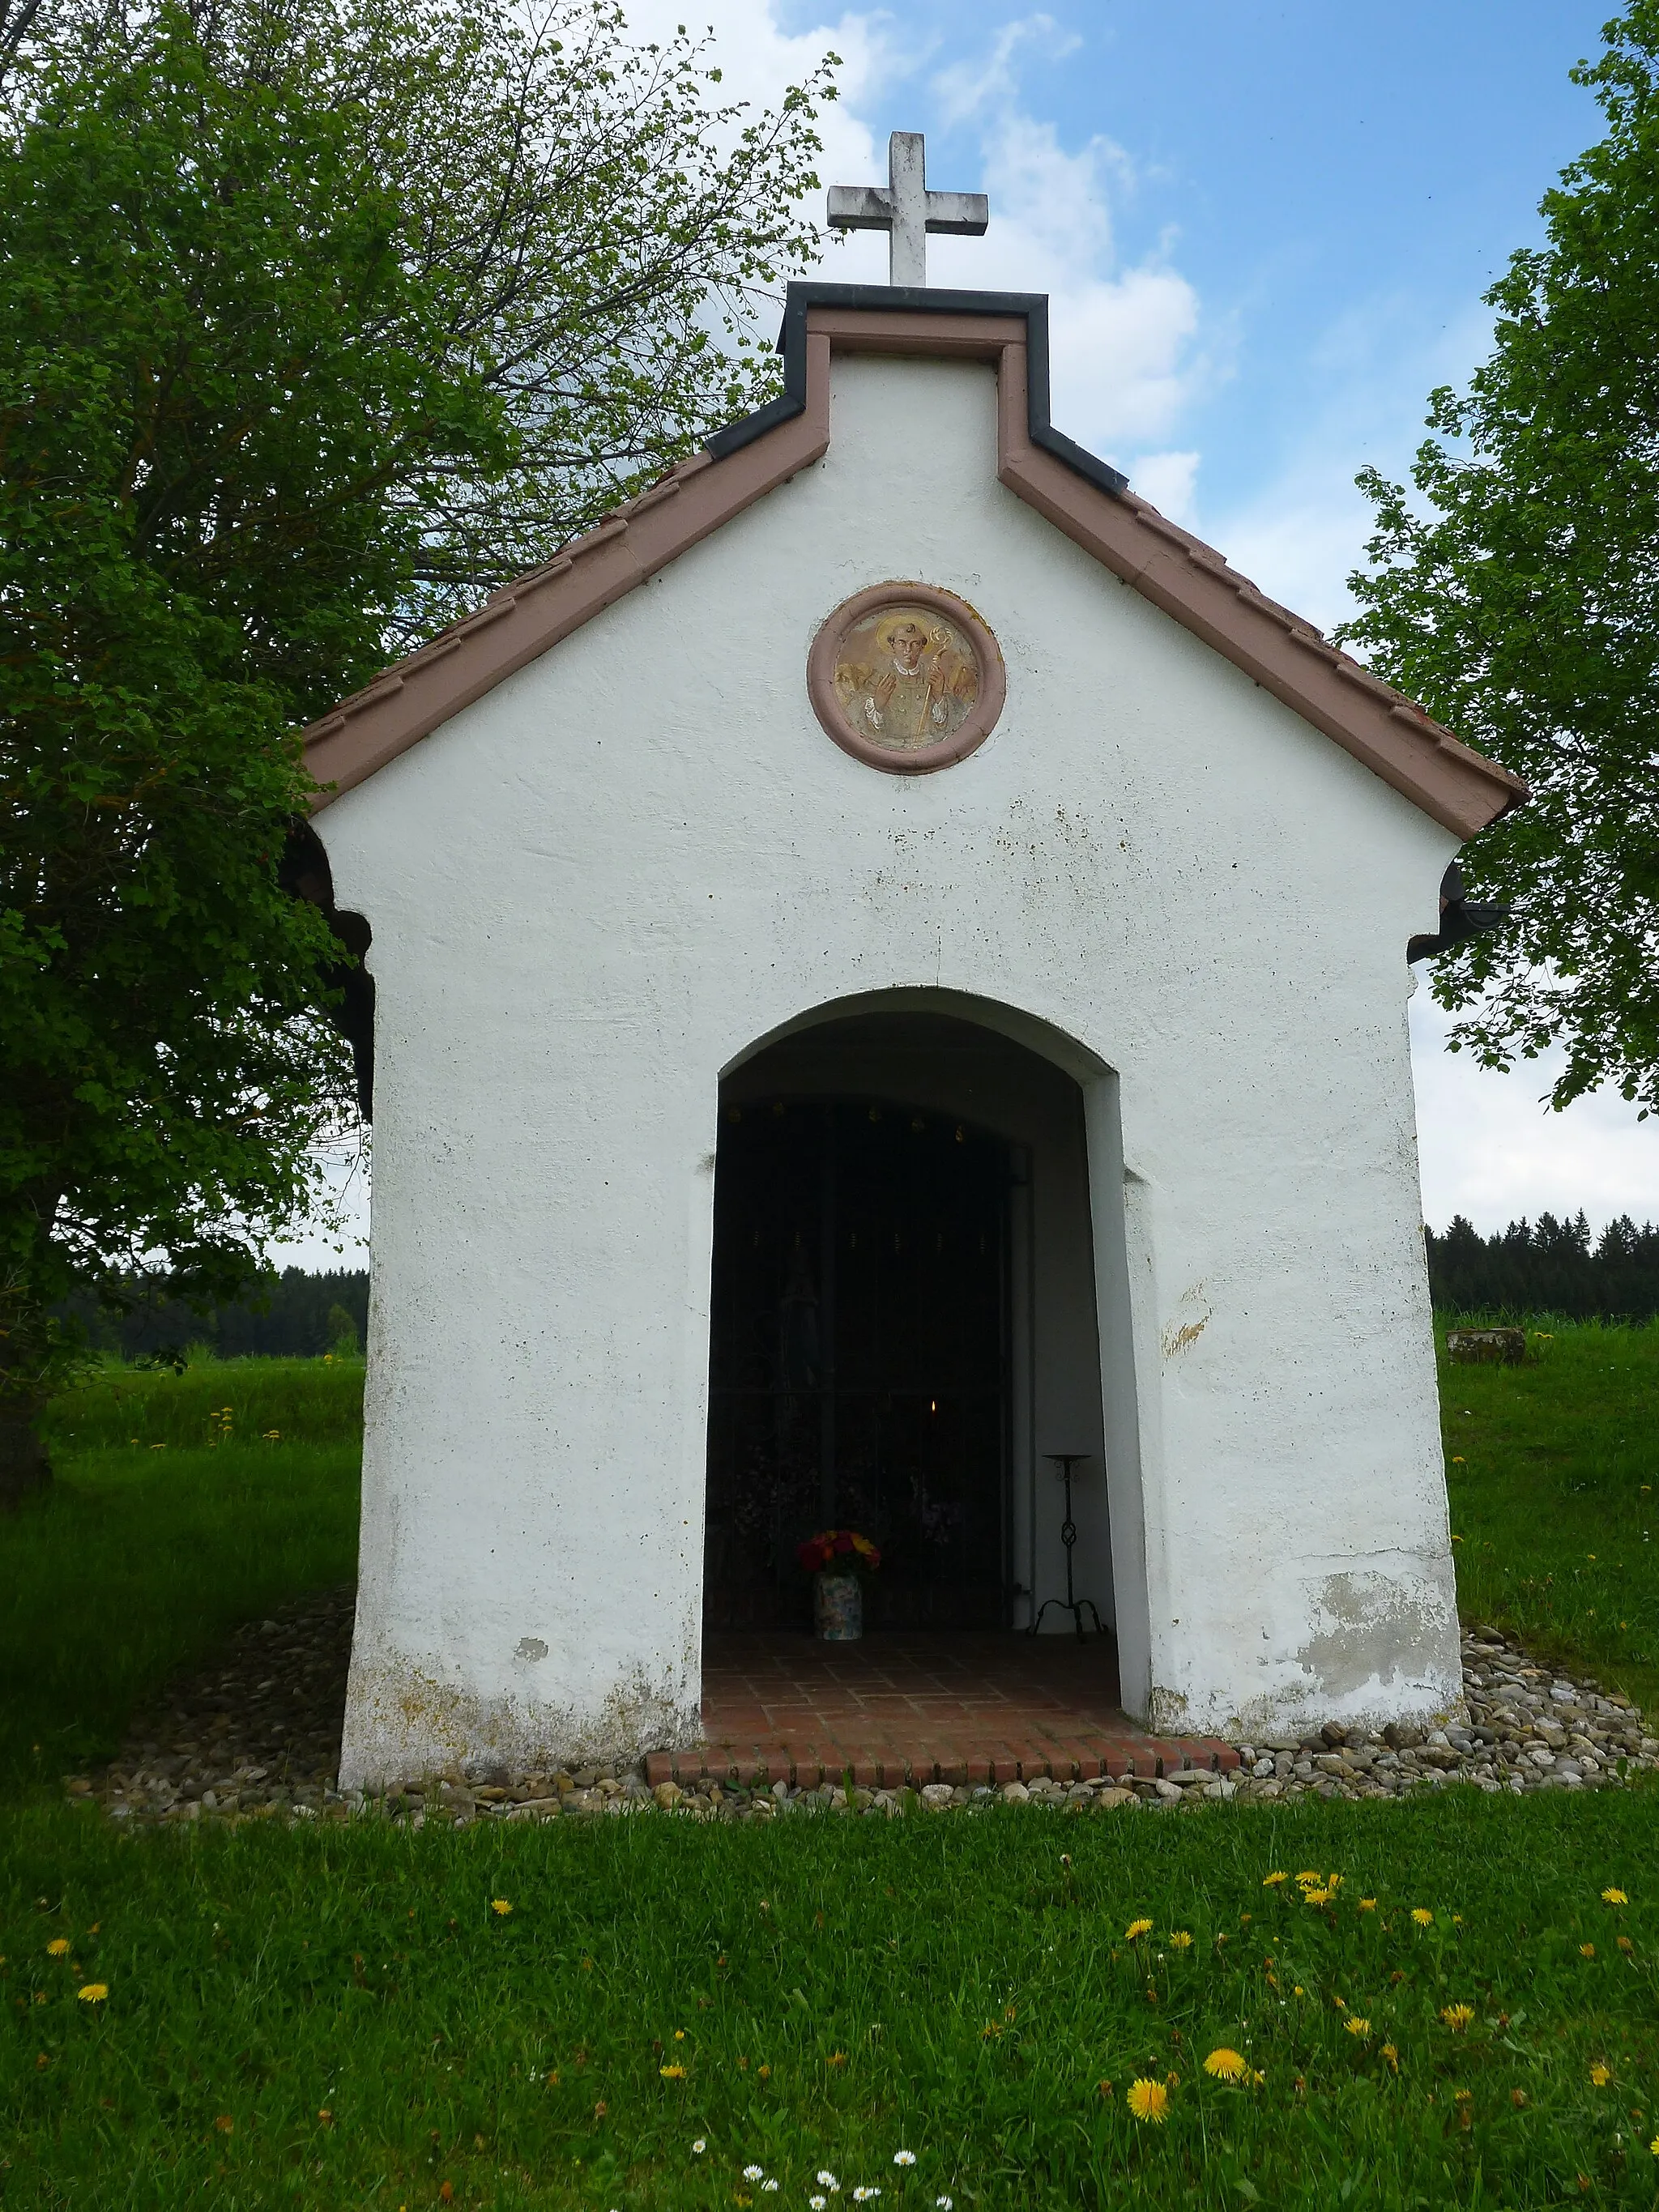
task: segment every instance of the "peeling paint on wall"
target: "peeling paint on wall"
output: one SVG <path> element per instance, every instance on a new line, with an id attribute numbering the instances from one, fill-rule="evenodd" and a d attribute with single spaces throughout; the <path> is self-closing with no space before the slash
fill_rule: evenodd
<path id="1" fill-rule="evenodd" d="M 1202 1334 L 1214 1316 L 1205 1297 L 1205 1285 L 1200 1281 L 1189 1287 L 1177 1304 L 1176 1312 L 1163 1333 L 1161 1342 L 1165 1361 L 1176 1358 Z M 1194 1317 L 1179 1319 L 1183 1310 Z"/>
<path id="2" fill-rule="evenodd" d="M 702 1712 L 695 1697 L 688 1704 L 684 1686 L 651 1680 L 641 1668 L 612 1686 L 595 1708 L 581 1710 L 514 1696 L 480 1697 L 395 1658 L 359 1664 L 354 1657 L 349 1689 L 349 1723 L 340 1759 L 342 1788 L 374 1788 L 453 1766 L 473 1770 L 499 1765 L 528 1770 L 639 1759 L 647 1748 L 682 1748 L 702 1740 Z"/>
<path id="3" fill-rule="evenodd" d="M 1316 1627 L 1293 1656 L 1311 1679 L 1320 1698 L 1333 1705 L 1373 1684 L 1387 1686 L 1401 1679 L 1403 1655 L 1413 1654 L 1449 1626 L 1455 1629 L 1455 1610 L 1451 1593 L 1426 1577 L 1390 1572 L 1348 1571 L 1327 1577 L 1317 1585 L 1309 1613 Z"/>
<path id="4" fill-rule="evenodd" d="M 1148 1699 L 1147 1729 L 1153 1734 L 1178 1735 L 1186 1730 L 1188 1701 L 1184 1694 L 1154 1684 Z"/>

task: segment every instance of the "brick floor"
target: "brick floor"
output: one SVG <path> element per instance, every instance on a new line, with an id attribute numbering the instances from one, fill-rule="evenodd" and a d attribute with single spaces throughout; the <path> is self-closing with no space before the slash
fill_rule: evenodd
<path id="1" fill-rule="evenodd" d="M 726 1633 L 708 1637 L 703 1656 L 705 1744 L 695 1750 L 652 1754 L 649 1779 L 689 1781 L 703 1773 L 739 1779 L 789 1780 L 809 1787 L 849 1773 L 864 1786 L 927 1782 L 996 1783 L 1047 1773 L 1058 1778 L 1157 1775 L 1170 1767 L 1236 1765 L 1237 1752 L 1215 1740 L 1152 1737 L 1135 1728 L 1119 1706 L 1115 1651 L 1109 1641 L 1012 1634 L 885 1632 L 850 1645 L 822 1643 L 805 1635 Z"/>

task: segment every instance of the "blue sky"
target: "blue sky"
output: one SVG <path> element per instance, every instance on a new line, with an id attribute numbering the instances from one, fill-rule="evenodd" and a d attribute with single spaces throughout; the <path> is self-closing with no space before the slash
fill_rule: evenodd
<path id="1" fill-rule="evenodd" d="M 935 241 L 934 281 L 1045 288 L 1055 299 L 1057 417 L 1129 471 L 1139 489 L 1207 533 L 1269 587 L 1327 623 L 1343 611 L 1342 579 L 1362 547 L 1365 518 L 1352 477 L 1367 461 L 1399 471 L 1419 439 L 1428 391 L 1466 374 L 1483 349 L 1483 293 L 1515 246 L 1538 236 L 1537 198 L 1563 164 L 1599 133 L 1594 100 L 1568 79 L 1572 62 L 1598 48 L 1606 0 L 1441 0 L 1441 4 L 1243 7 L 1227 0 L 1076 0 L 1023 15 L 975 1 L 922 0 L 830 18 L 805 0 L 715 0 L 720 52 L 797 65 L 832 40 L 848 62 L 829 167 L 869 144 L 875 177 L 890 128 L 925 129 L 933 182 L 991 191 L 994 228 L 985 241 Z M 881 241 L 861 238 L 828 261 L 849 275 L 880 276 Z M 666 15 L 658 0 L 635 0 L 635 18 Z"/>
<path id="2" fill-rule="evenodd" d="M 825 184 L 880 181 L 892 128 L 926 131 L 930 184 L 989 192 L 993 226 L 984 240 L 931 240 L 933 282 L 1050 293 L 1056 422 L 1127 470 L 1138 489 L 1210 540 L 1271 593 L 1327 626 L 1346 611 L 1345 577 L 1362 557 L 1369 514 L 1352 480 L 1367 463 L 1404 475 L 1434 386 L 1461 382 L 1484 353 L 1490 319 L 1480 299 L 1514 249 L 1540 236 L 1537 203 L 1565 163 L 1600 135 L 1599 109 L 1568 71 L 1599 49 L 1608 0 L 1323 0 L 1249 7 L 1237 0 L 1061 0 L 1024 12 L 980 0 L 924 0 L 845 11 L 805 0 L 625 0 L 638 36 L 708 23 L 728 94 L 769 101 L 831 46 L 844 58 L 842 100 L 823 116 Z M 1540 1111 L 1550 1063 L 1496 1077 L 1443 1053 L 1444 1021 L 1420 989 L 1412 1005 L 1425 1218 L 1438 1226 L 1461 1209 L 1486 1230 L 1539 1210 L 1659 1217 L 1659 1138 L 1615 1097 L 1589 1098 L 1558 1117 Z M 824 273 L 849 281 L 885 282 L 885 240 L 865 234 L 825 248 Z"/>
<path id="3" fill-rule="evenodd" d="M 1239 6 L 1235 0 L 1076 0 L 1021 17 L 995 7 L 927 1 L 865 19 L 883 54 L 850 84 L 851 104 L 879 144 L 892 127 L 925 128 L 935 183 L 992 188 L 1048 136 L 1080 197 L 1089 182 L 1109 223 L 1089 230 L 1073 267 L 1098 276 L 1158 271 L 1190 287 L 1195 322 L 1178 370 L 1184 398 L 1168 423 L 1182 447 L 1200 451 L 1202 503 L 1222 513 L 1247 505 L 1302 464 L 1311 434 L 1346 434 L 1355 459 L 1408 450 L 1431 383 L 1468 367 L 1485 323 L 1479 299 L 1514 247 L 1537 235 L 1536 199 L 1561 165 L 1597 134 L 1594 100 L 1568 80 L 1571 63 L 1597 48 L 1606 0 L 1438 0 L 1438 4 Z M 963 277 L 997 253 L 994 240 L 939 246 L 939 276 Z M 815 12 L 798 1 L 781 14 L 785 26 L 810 36 Z M 1135 436 L 1111 439 L 1133 460 Z"/>

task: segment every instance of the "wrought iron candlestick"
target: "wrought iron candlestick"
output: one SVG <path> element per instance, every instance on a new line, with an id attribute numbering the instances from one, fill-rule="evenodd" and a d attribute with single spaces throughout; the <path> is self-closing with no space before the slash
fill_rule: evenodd
<path id="1" fill-rule="evenodd" d="M 1066 1599 L 1050 1598 L 1039 1608 L 1027 1632 L 1036 1635 L 1046 1611 L 1052 1606 L 1072 1613 L 1077 1636 L 1081 1641 L 1085 1636 L 1083 1617 L 1085 1611 L 1092 1617 L 1095 1634 L 1103 1632 L 1097 1609 L 1091 1600 L 1076 1598 L 1073 1582 L 1073 1551 L 1079 1534 L 1073 1511 L 1073 1468 L 1091 1455 L 1074 1453 L 1051 1453 L 1043 1455 L 1057 1465 L 1065 1484 L 1065 1516 L 1060 1532 L 1062 1544 L 1065 1549 L 1066 1590 Z"/>

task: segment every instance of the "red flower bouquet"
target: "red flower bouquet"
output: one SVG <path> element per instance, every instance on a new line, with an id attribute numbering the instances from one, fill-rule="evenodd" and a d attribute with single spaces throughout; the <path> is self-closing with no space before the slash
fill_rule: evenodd
<path id="1" fill-rule="evenodd" d="M 848 1529 L 831 1529 L 816 1534 L 798 1547 L 798 1562 L 809 1573 L 839 1571 L 850 1572 L 873 1571 L 880 1566 L 880 1549 L 863 1535 Z"/>

